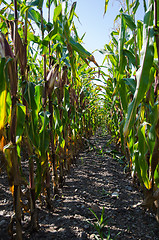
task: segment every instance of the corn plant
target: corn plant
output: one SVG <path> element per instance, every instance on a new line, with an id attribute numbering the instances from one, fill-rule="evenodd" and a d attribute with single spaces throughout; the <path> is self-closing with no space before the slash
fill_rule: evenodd
<path id="1" fill-rule="evenodd" d="M 34 231 L 38 229 L 38 219 L 36 207 L 37 198 L 41 201 L 45 200 L 47 208 L 52 208 L 52 197 L 64 183 L 65 175 L 70 169 L 70 165 L 75 160 L 82 145 L 82 139 L 88 137 L 93 134 L 100 121 L 95 118 L 100 110 L 100 101 L 97 97 L 98 89 L 91 81 L 96 71 L 89 66 L 90 60 L 99 68 L 92 54 L 87 51 L 82 45 L 75 26 L 73 19 L 75 15 L 76 1 L 69 8 L 68 1 L 47 1 L 46 3 L 42 1 L 16 1 L 8 3 L 2 0 L 2 7 L 0 11 L 0 24 L 1 28 L 0 37 L 0 74 L 1 78 L 0 91 L 0 148 L 1 160 L 5 162 L 10 188 L 13 195 L 15 216 L 11 220 L 9 227 L 9 232 L 13 237 L 14 229 L 14 222 L 16 222 L 16 235 L 17 239 L 22 239 L 22 229 L 21 218 L 25 211 L 29 212 L 31 217 L 31 227 Z M 28 161 L 28 175 L 25 175 L 23 169 L 23 155 Z M 48 21 L 45 20 L 43 12 L 45 8 L 48 8 Z M 53 8 L 53 18 L 50 17 L 51 7 Z M 27 200 L 26 204 L 23 203 L 23 199 Z M 94 103 L 97 107 L 94 109 Z"/>
<path id="2" fill-rule="evenodd" d="M 139 5 L 139 1 L 135 1 L 130 4 L 128 0 L 126 2 L 127 9 L 123 12 L 122 8 L 117 18 L 120 18 L 120 29 L 111 33 L 111 40 L 109 44 L 106 44 L 104 50 L 102 50 L 108 65 L 108 77 L 104 77 L 105 86 L 104 105 L 105 110 L 108 109 L 106 118 L 107 120 L 108 127 L 115 137 L 116 142 L 120 145 L 122 150 L 125 154 L 129 163 L 130 169 L 133 177 L 137 174 L 145 193 L 145 198 L 143 205 L 150 208 L 154 206 L 156 199 L 158 202 L 158 127 L 158 70 L 159 54 L 158 25 L 158 17 L 159 5 L 158 1 L 149 1 L 148 6 L 144 0 L 144 8 L 145 12 L 143 21 L 135 21 L 135 14 Z M 108 0 L 106 3 L 105 13 L 106 12 Z M 113 95 L 113 101 L 110 99 Z M 157 220 L 158 218 L 158 209 L 157 211 Z"/>

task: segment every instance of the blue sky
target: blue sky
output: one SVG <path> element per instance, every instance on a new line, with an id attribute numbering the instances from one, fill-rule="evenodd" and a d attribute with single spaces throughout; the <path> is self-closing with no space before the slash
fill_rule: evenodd
<path id="1" fill-rule="evenodd" d="M 109 35 L 113 28 L 114 24 L 114 20 L 116 16 L 119 12 L 119 10 L 121 6 L 118 0 L 109 0 L 108 9 L 107 8 L 107 13 L 103 17 L 105 0 L 77 0 L 76 12 L 80 20 L 81 24 L 76 20 L 75 23 L 80 38 L 85 32 L 86 34 L 83 40 L 83 46 L 90 52 L 92 52 L 97 49 L 102 49 L 106 43 L 109 43 L 110 39 Z M 142 20 L 144 12 L 142 2 L 144 1 L 140 1 L 140 6 L 137 12 L 136 20 Z M 97 52 L 96 52 L 92 55 L 94 55 L 99 65 L 101 65 L 104 57 L 103 55 Z"/>
<path id="2" fill-rule="evenodd" d="M 75 19 L 75 24 L 79 35 L 81 38 L 83 34 L 86 33 L 84 38 L 83 41 L 83 45 L 88 51 L 92 53 L 94 50 L 98 49 L 102 49 L 106 43 L 109 43 L 110 37 L 109 37 L 114 25 L 114 20 L 116 16 L 119 12 L 119 10 L 121 6 L 119 1 L 121 1 L 125 2 L 125 0 L 109 0 L 108 9 L 107 8 L 107 12 L 104 17 L 103 15 L 104 11 L 105 0 L 71 0 L 77 2 L 76 10 L 76 14 L 77 14 L 80 20 L 80 24 L 77 19 L 73 18 Z M 136 19 L 143 20 L 144 11 L 143 6 L 143 0 L 140 0 L 140 5 L 137 12 Z M 101 65 L 104 58 L 104 56 L 98 52 L 96 50 L 96 52 L 92 54 L 96 57 L 95 58 L 99 65 Z M 44 15 L 47 21 L 47 11 L 45 8 Z M 7 0 L 7 3 L 11 1 Z M 146 0 L 147 3 L 148 0 Z"/>

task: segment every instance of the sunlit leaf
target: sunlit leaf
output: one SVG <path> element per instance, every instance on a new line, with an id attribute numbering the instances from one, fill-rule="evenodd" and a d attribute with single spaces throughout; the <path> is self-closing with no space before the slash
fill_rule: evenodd
<path id="1" fill-rule="evenodd" d="M 74 50 L 78 52 L 81 57 L 85 59 L 91 56 L 91 52 L 90 54 L 81 44 L 77 42 L 71 37 L 70 38 L 69 42 Z"/>
<path id="2" fill-rule="evenodd" d="M 62 6 L 60 3 L 54 10 L 54 12 L 53 21 L 56 22 L 59 15 L 61 14 L 62 10 Z"/>
<path id="3" fill-rule="evenodd" d="M 5 59 L 1 59 L 0 66 L 0 74 L 1 78 L 0 85 L 0 130 L 3 129 L 6 122 L 7 115 L 6 110 L 6 105 L 7 91 L 7 87 L 5 77 L 4 71 L 5 63 Z"/>
<path id="4" fill-rule="evenodd" d="M 134 2 L 133 9 L 133 14 L 135 15 L 138 8 L 140 4 L 139 0 L 137 0 Z"/>
<path id="5" fill-rule="evenodd" d="M 75 9 L 77 4 L 77 2 L 74 2 L 72 5 L 70 12 L 69 19 L 68 18 L 69 26 L 70 26 L 72 22 L 74 14 Z"/>
<path id="6" fill-rule="evenodd" d="M 135 30 L 136 28 L 135 22 L 134 21 L 132 17 L 131 16 L 124 13 L 122 14 L 126 22 L 126 23 L 131 30 Z"/>
<path id="7" fill-rule="evenodd" d="M 51 6 L 54 1 L 55 0 L 47 0 L 46 5 L 46 6 L 48 9 L 50 5 Z"/>
<path id="8" fill-rule="evenodd" d="M 105 0 L 104 15 L 106 14 L 109 1 L 110 0 Z"/>
<path id="9" fill-rule="evenodd" d="M 124 58 L 125 58 L 123 54 L 123 50 L 125 41 L 125 29 L 126 29 L 125 25 L 125 21 L 122 13 L 121 18 L 120 32 L 119 39 L 118 49 L 119 55 L 119 70 L 122 75 L 125 66 L 124 63 Z"/>
<path id="10" fill-rule="evenodd" d="M 143 51 L 143 55 L 141 67 L 138 70 L 136 74 L 137 82 L 136 90 L 134 96 L 133 100 L 130 104 L 128 110 L 128 114 L 124 128 L 124 135 L 127 136 L 129 132 L 130 127 L 131 128 L 135 118 L 136 110 L 140 102 L 144 96 L 145 92 L 146 92 L 149 81 L 149 75 L 150 71 L 153 61 L 154 52 L 153 41 L 153 29 L 149 29 L 149 33 L 145 43 L 142 50 Z"/>

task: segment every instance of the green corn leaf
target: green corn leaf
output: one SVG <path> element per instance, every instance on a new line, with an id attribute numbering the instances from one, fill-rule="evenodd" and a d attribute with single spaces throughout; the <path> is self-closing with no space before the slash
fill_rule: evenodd
<path id="1" fill-rule="evenodd" d="M 42 9 L 44 0 L 38 0 L 38 7 L 37 5 L 38 9 Z"/>
<path id="2" fill-rule="evenodd" d="M 20 135 L 21 137 L 24 131 L 24 126 L 26 114 L 26 107 L 23 105 L 19 103 L 17 105 L 17 121 L 16 136 L 20 137 Z"/>
<path id="3" fill-rule="evenodd" d="M 28 18 L 36 22 L 37 24 L 37 21 L 39 25 L 37 10 L 36 12 L 32 7 L 30 7 L 28 13 Z"/>
<path id="4" fill-rule="evenodd" d="M 114 54 L 113 50 L 109 44 L 105 44 L 105 48 L 108 49 L 109 52 Z"/>
<path id="5" fill-rule="evenodd" d="M 109 1 L 110 0 L 105 0 L 104 15 L 106 14 Z"/>
<path id="6" fill-rule="evenodd" d="M 4 72 L 5 62 L 5 58 L 2 58 L 0 64 L 0 74 L 1 78 L 0 85 L 0 130 L 3 129 L 7 119 L 6 109 L 6 105 L 7 91 L 7 86 Z"/>
<path id="7" fill-rule="evenodd" d="M 118 62 L 115 56 L 113 55 L 115 54 L 109 54 L 109 56 L 108 57 L 113 66 L 118 67 Z"/>
<path id="8" fill-rule="evenodd" d="M 134 147 L 135 151 L 133 157 L 133 159 L 132 160 L 135 165 L 135 171 L 137 171 L 137 175 L 139 179 L 141 184 L 144 185 L 143 180 L 141 175 L 141 171 L 139 161 L 139 154 L 138 147 L 138 143 L 139 142 L 135 143 Z"/>
<path id="9" fill-rule="evenodd" d="M 70 105 L 70 100 L 69 91 L 69 87 L 67 86 L 65 86 L 64 93 L 64 105 L 68 107 L 69 109 Z"/>
<path id="10" fill-rule="evenodd" d="M 133 65 L 135 68 L 136 64 L 136 60 L 135 56 L 130 50 L 124 49 L 123 50 L 123 55 L 127 57 L 129 61 L 129 63 Z"/>
<path id="11" fill-rule="evenodd" d="M 138 8 L 140 4 L 139 0 L 137 0 L 134 2 L 133 9 L 133 14 L 135 15 Z"/>
<path id="12" fill-rule="evenodd" d="M 36 110 L 37 106 L 35 100 L 35 87 L 34 83 L 30 82 L 28 82 L 25 89 L 24 95 L 25 99 L 27 102 L 29 106 L 32 110 L 34 112 Z"/>
<path id="13" fill-rule="evenodd" d="M 81 44 L 77 42 L 71 37 L 70 36 L 70 41 L 69 41 L 72 47 L 75 51 L 79 53 L 79 55 L 83 58 L 87 58 L 91 56 L 91 52 L 90 54 Z"/>
<path id="14" fill-rule="evenodd" d="M 159 187 L 159 164 L 157 164 L 154 174 L 154 178 L 156 186 L 157 186 L 158 189 Z"/>
<path id="15" fill-rule="evenodd" d="M 145 93 L 146 92 L 149 81 L 149 75 L 151 67 L 153 63 L 154 49 L 153 44 L 153 40 L 154 32 L 152 28 L 149 30 L 146 42 L 143 47 L 142 52 L 143 50 L 143 57 L 141 66 L 136 73 L 137 85 L 133 100 L 130 104 L 128 108 L 128 113 L 126 121 L 124 128 L 124 136 L 127 136 L 129 132 L 129 130 L 132 126 L 135 118 L 136 112 L 136 110 L 140 102 L 143 98 Z"/>
<path id="16" fill-rule="evenodd" d="M 74 2 L 72 5 L 70 12 L 70 13 L 68 21 L 69 27 L 71 24 L 73 19 L 75 12 L 74 14 L 75 10 L 76 7 L 77 3 L 78 2 Z"/>
<path id="17" fill-rule="evenodd" d="M 37 8 L 39 1 L 40 0 L 27 0 L 25 4 L 27 6 L 36 6 Z"/>
<path id="18" fill-rule="evenodd" d="M 135 79 L 131 78 L 123 78 L 123 79 L 125 82 L 129 87 L 132 94 L 134 95 L 136 88 L 136 83 Z"/>
<path id="19" fill-rule="evenodd" d="M 126 0 L 127 10 L 129 15 L 130 6 L 129 8 L 129 0 Z"/>
<path id="20" fill-rule="evenodd" d="M 55 0 L 47 0 L 46 5 L 47 8 L 49 8 L 49 3 L 50 5 L 51 6 L 54 1 Z"/>
<path id="21" fill-rule="evenodd" d="M 30 122 L 28 122 L 28 130 L 29 136 L 32 142 L 36 147 L 38 146 L 38 142 L 39 140 L 37 136 L 38 124 L 38 119 L 37 106 L 35 100 L 35 86 L 32 82 L 28 82 L 25 89 L 24 96 L 25 100 L 27 101 L 28 105 L 29 108 L 31 113 L 30 116 Z"/>
<path id="22" fill-rule="evenodd" d="M 123 129 L 125 121 L 125 119 L 123 119 L 120 124 L 120 132 L 121 146 L 124 153 L 124 142 Z"/>
<path id="23" fill-rule="evenodd" d="M 41 9 L 43 5 L 43 1 L 45 0 L 27 0 L 26 2 L 26 6 L 33 6 L 39 8 L 37 9 Z"/>
<path id="24" fill-rule="evenodd" d="M 155 129 L 155 125 L 152 125 L 148 134 L 148 143 L 150 151 L 151 156 L 153 153 L 153 152 L 155 145 L 156 134 Z"/>
<path id="25" fill-rule="evenodd" d="M 148 27 L 153 26 L 153 18 L 154 20 L 153 11 L 153 4 L 151 4 L 146 12 L 144 16 L 144 22 L 146 31 L 148 28 Z"/>
<path id="26" fill-rule="evenodd" d="M 47 127 L 49 123 L 49 121 L 50 113 L 46 111 L 45 112 L 43 111 L 38 114 L 40 115 L 42 122 L 42 126 L 39 133 L 40 143 L 39 150 L 41 154 L 41 156 L 45 158 L 46 156 L 46 151 L 47 151 L 49 146 L 50 140 L 49 135 L 50 137 Z"/>
<path id="27" fill-rule="evenodd" d="M 146 0 L 143 0 L 144 7 L 145 13 L 147 11 Z"/>
<path id="28" fill-rule="evenodd" d="M 126 23 L 131 30 L 135 30 L 136 28 L 135 22 L 134 21 L 132 17 L 131 16 L 124 13 L 122 14 L 126 22 Z"/>
<path id="29" fill-rule="evenodd" d="M 35 36 L 33 33 L 29 32 L 28 33 L 27 37 L 28 35 L 28 41 L 33 41 L 35 43 L 39 44 L 40 46 L 41 42 L 41 41 L 39 36 Z M 38 52 L 37 51 L 37 53 L 38 53 Z"/>
<path id="30" fill-rule="evenodd" d="M 69 42 L 72 47 L 75 51 L 79 53 L 80 57 L 83 57 L 81 58 L 86 59 L 91 56 L 91 52 L 90 54 L 81 44 L 77 42 L 71 37 L 70 38 Z"/>
<path id="31" fill-rule="evenodd" d="M 37 199 L 41 191 L 41 186 L 42 180 L 41 182 L 42 172 L 41 160 L 40 156 L 36 157 L 38 156 L 34 155 L 34 159 L 36 160 L 37 169 L 36 170 L 35 185 L 36 199 Z"/>
<path id="32" fill-rule="evenodd" d="M 40 13 L 31 7 L 28 9 L 28 19 L 30 19 L 34 21 L 41 30 L 41 17 Z M 44 29 L 47 29 L 46 25 L 47 23 L 45 19 L 43 18 Z"/>
<path id="33" fill-rule="evenodd" d="M 52 40 L 57 40 L 61 42 L 62 42 L 61 38 L 62 39 L 60 35 L 56 33 L 56 32 L 54 29 L 50 31 L 48 35 L 46 35 L 46 36 L 42 41 L 41 43 L 43 44 L 41 45 L 48 46 L 48 44 L 51 40 L 54 41 Z"/>
<path id="34" fill-rule="evenodd" d="M 143 23 L 142 22 L 138 20 L 137 23 L 137 44 L 139 51 L 140 54 L 143 44 Z"/>
<path id="35" fill-rule="evenodd" d="M 129 40 L 125 42 L 125 46 L 128 48 L 130 46 L 134 44 L 134 36 L 132 36 L 132 37 L 128 39 Z"/>
<path id="36" fill-rule="evenodd" d="M 7 92 L 6 103 L 6 107 L 7 117 L 7 121 L 9 121 L 8 117 L 10 116 L 11 110 L 12 101 L 11 100 L 11 95 L 9 91 Z"/>
<path id="37" fill-rule="evenodd" d="M 118 43 L 117 39 L 113 36 L 112 35 L 112 40 L 116 48 L 118 48 Z"/>
<path id="38" fill-rule="evenodd" d="M 59 143 L 62 149 L 63 148 L 64 150 L 65 144 L 65 139 L 60 136 L 59 137 Z"/>
<path id="39" fill-rule="evenodd" d="M 28 9 L 32 6 L 22 5 L 21 10 L 21 15 L 24 15 L 25 12 L 29 10 Z"/>
<path id="40" fill-rule="evenodd" d="M 138 142 L 139 154 L 140 152 L 138 162 L 140 167 L 141 175 L 143 182 L 146 188 L 149 189 L 150 187 L 150 182 L 148 176 L 148 166 L 146 158 L 146 154 L 148 150 L 145 134 L 145 127 L 146 125 L 144 124 L 140 126 L 138 132 Z"/>
<path id="41" fill-rule="evenodd" d="M 125 21 L 122 13 L 121 16 L 121 22 L 120 31 L 118 48 L 120 49 L 118 49 L 119 55 L 119 72 L 122 74 L 124 70 L 125 66 L 124 64 L 124 60 L 125 56 L 123 54 L 123 49 L 125 41 L 125 30 L 126 28 Z"/>
<path id="42" fill-rule="evenodd" d="M 126 113 L 127 112 L 128 102 L 127 95 L 127 91 L 125 81 L 123 81 L 122 77 L 119 82 L 119 91 L 122 105 L 124 113 L 125 112 Z"/>
<path id="43" fill-rule="evenodd" d="M 62 6 L 60 3 L 54 10 L 53 22 L 55 23 L 56 22 L 58 17 L 62 12 Z"/>
<path id="44" fill-rule="evenodd" d="M 159 106 L 155 105 L 151 108 L 150 115 L 150 121 L 151 125 L 150 129 L 148 133 L 148 142 L 150 153 L 150 157 L 153 153 L 154 147 L 155 147 L 156 135 L 156 130 L 155 128 L 157 123 L 158 115 L 158 107 Z"/>
<path id="45" fill-rule="evenodd" d="M 39 115 L 41 118 L 42 122 L 42 126 L 40 130 L 40 133 L 45 130 L 47 125 L 48 125 L 49 121 L 50 113 L 46 111 L 45 112 L 43 111 L 39 113 Z"/>

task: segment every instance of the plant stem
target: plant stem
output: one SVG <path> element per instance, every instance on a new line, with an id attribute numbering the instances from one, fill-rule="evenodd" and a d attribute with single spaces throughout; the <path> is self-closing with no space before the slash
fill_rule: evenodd
<path id="1" fill-rule="evenodd" d="M 15 61 L 15 72 L 16 86 L 13 86 L 13 84 L 11 84 L 11 97 L 12 101 L 11 114 L 11 140 L 13 144 L 12 157 L 13 168 L 14 174 L 14 204 L 15 208 L 16 228 L 16 236 L 18 240 L 21 240 L 22 238 L 21 216 L 20 194 L 20 174 L 17 156 L 16 136 L 16 123 L 17 119 L 16 112 L 16 102 L 17 86 L 18 82 L 17 71 L 17 64 Z M 15 46 L 14 44 L 15 51 L 15 55 L 17 55 L 17 37 L 18 27 L 17 25 L 18 21 L 17 6 L 17 2 L 18 1 L 14 0 L 14 20 L 15 18 L 14 25 L 14 40 Z"/>

